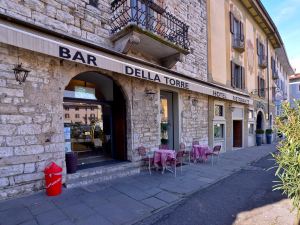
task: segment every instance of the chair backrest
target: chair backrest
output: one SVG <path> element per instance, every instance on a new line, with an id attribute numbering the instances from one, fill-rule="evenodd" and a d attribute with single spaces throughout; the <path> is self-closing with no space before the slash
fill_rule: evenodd
<path id="1" fill-rule="evenodd" d="M 221 148 L 221 145 L 216 145 L 215 147 L 214 145 L 213 152 L 220 152 Z"/>
<path id="2" fill-rule="evenodd" d="M 176 154 L 176 159 L 180 159 L 184 157 L 185 153 L 184 151 L 178 151 Z"/>
<path id="3" fill-rule="evenodd" d="M 192 145 L 199 145 L 199 141 L 194 141 L 193 140 Z"/>
<path id="4" fill-rule="evenodd" d="M 138 152 L 140 156 L 146 156 L 146 148 L 143 146 L 141 146 L 138 148 Z"/>
<path id="5" fill-rule="evenodd" d="M 185 149 L 185 144 L 184 143 L 180 143 L 179 149 L 180 151 L 184 151 Z"/>
<path id="6" fill-rule="evenodd" d="M 161 144 L 159 147 L 159 149 L 169 149 L 168 145 L 164 144 Z"/>

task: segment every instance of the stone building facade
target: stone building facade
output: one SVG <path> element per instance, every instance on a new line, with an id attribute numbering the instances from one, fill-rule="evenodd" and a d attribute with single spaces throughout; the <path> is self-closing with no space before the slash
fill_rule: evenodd
<path id="1" fill-rule="evenodd" d="M 243 104 L 251 104 L 251 100 L 245 95 L 217 85 L 207 83 L 207 19 L 206 10 L 207 4 L 205 0 L 176 1 L 172 0 L 160 1 L 136 1 L 135 6 L 148 11 L 141 17 L 148 19 L 146 24 L 136 19 L 133 24 L 126 20 L 127 25 L 123 28 L 119 22 L 118 33 L 113 35 L 112 28 L 117 19 L 111 20 L 123 12 L 117 7 L 127 3 L 131 8 L 134 1 L 97 1 L 96 5 L 88 1 L 73 0 L 69 1 L 59 0 L 44 1 L 40 0 L 11 1 L 5 0 L 0 2 L 0 189 L 0 200 L 44 189 L 44 169 L 52 160 L 63 168 L 63 182 L 67 183 L 70 178 L 66 173 L 65 151 L 72 151 L 76 148 L 79 154 L 94 153 L 84 158 L 84 164 L 91 164 L 91 158 L 102 161 L 104 159 L 126 161 L 135 166 L 140 159 L 137 147 L 144 146 L 149 149 L 161 145 L 163 138 L 172 149 L 178 149 L 181 141 L 189 148 L 195 139 L 207 145 L 208 139 L 209 96 L 216 96 L 215 92 L 224 93 L 233 101 Z M 65 102 L 76 102 L 89 107 L 101 104 L 103 117 L 102 130 L 97 138 L 94 132 L 98 121 L 92 121 L 88 124 L 72 124 L 64 122 Z M 30 71 L 25 82 L 19 84 L 16 80 L 13 69 L 22 62 L 22 67 Z M 165 31 L 165 19 L 177 24 L 177 30 Z M 96 146 L 95 141 L 101 138 L 102 144 Z M 102 151 L 101 155 L 93 155 L 97 151 Z M 162 120 L 163 115 L 167 115 L 166 121 Z M 168 135 L 162 137 L 162 132 Z M 76 133 L 75 128 L 81 132 Z"/>

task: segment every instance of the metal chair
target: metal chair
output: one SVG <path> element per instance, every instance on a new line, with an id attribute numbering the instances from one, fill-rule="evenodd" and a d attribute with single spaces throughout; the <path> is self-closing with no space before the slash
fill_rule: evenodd
<path id="1" fill-rule="evenodd" d="M 175 177 L 177 176 L 177 172 L 176 169 L 179 164 L 180 166 L 181 172 L 182 174 L 182 168 L 185 152 L 186 151 L 178 151 L 175 158 L 169 159 L 167 161 L 167 165 L 175 167 L 174 168 L 174 173 Z"/>
<path id="2" fill-rule="evenodd" d="M 186 147 L 184 143 L 182 141 L 179 146 L 179 151 L 183 151 L 186 153 L 183 155 L 188 156 L 189 163 L 190 165 L 191 155 L 191 151 L 186 150 Z"/>
<path id="3" fill-rule="evenodd" d="M 212 152 L 208 152 L 207 151 L 206 156 L 211 156 L 212 158 L 211 162 L 212 160 L 212 165 L 213 167 L 214 157 L 215 156 L 217 156 L 218 158 L 217 160 L 219 161 L 219 157 L 220 153 L 221 149 L 221 145 L 218 145 L 214 146 L 214 147 Z"/>
<path id="4" fill-rule="evenodd" d="M 138 148 L 138 152 L 141 157 L 141 160 L 144 162 L 148 163 L 148 168 L 150 176 L 151 174 L 151 164 L 152 166 L 154 162 L 154 158 L 152 155 L 152 157 L 148 154 L 147 153 L 146 148 L 143 146 L 142 146 Z"/>

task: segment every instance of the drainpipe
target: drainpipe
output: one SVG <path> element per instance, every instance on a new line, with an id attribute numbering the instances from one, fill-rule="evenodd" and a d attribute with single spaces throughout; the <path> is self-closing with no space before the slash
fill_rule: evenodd
<path id="1" fill-rule="evenodd" d="M 267 110 L 269 122 L 269 128 L 271 127 L 270 120 L 270 87 L 269 72 L 269 60 L 268 62 L 269 50 L 268 39 L 266 40 L 267 46 L 267 54 L 266 52 L 267 56 L 267 79 L 268 95 L 268 103 Z"/>

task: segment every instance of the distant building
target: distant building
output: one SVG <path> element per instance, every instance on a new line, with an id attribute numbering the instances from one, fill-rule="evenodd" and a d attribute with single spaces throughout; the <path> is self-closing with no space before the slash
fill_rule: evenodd
<path id="1" fill-rule="evenodd" d="M 291 76 L 290 75 L 289 82 L 289 100 L 291 105 L 294 106 L 294 101 L 296 100 L 300 100 L 300 73 L 298 73 Z"/>

